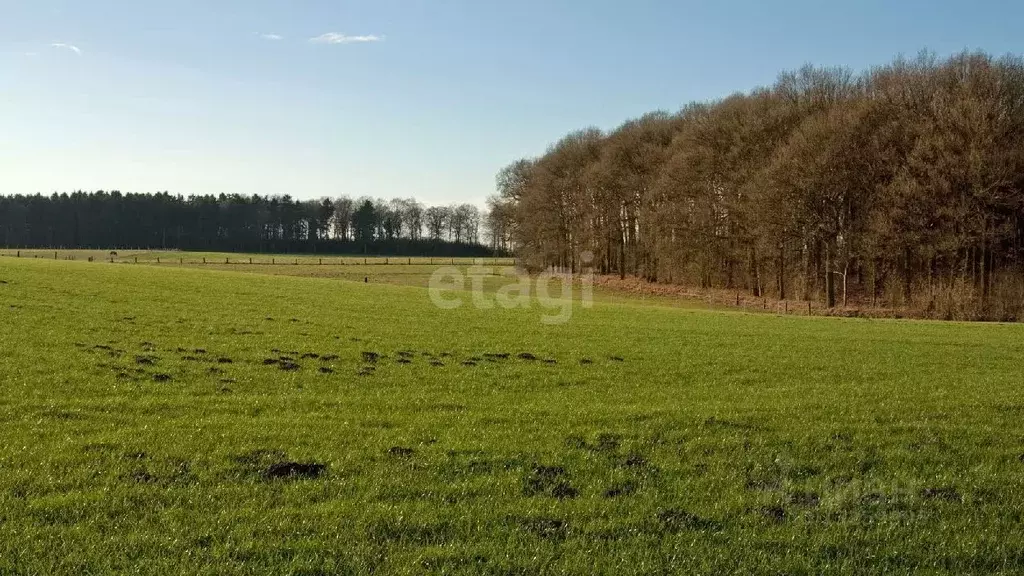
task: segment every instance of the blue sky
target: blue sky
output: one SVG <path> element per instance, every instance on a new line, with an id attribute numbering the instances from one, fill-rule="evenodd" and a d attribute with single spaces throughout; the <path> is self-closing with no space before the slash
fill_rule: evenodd
<path id="1" fill-rule="evenodd" d="M 180 0 L 0 0 L 0 194 L 105 189 L 182 193 L 291 194 L 302 199 L 327 195 L 414 196 L 427 203 L 480 202 L 494 189 L 494 172 L 514 158 L 538 154 L 568 131 L 592 125 L 609 130 L 627 119 L 655 109 L 676 110 L 688 101 L 710 99 L 773 82 L 779 72 L 808 62 L 861 69 L 927 48 L 943 56 L 969 47 L 999 54 L 1024 51 L 1018 25 L 1024 20 L 1024 3 L 1007 1 L 873 0 L 835 2 L 742 0 L 712 2 L 599 0 Z"/>

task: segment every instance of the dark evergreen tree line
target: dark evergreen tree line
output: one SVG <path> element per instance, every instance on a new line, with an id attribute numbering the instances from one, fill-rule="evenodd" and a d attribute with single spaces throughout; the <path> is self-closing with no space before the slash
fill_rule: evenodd
<path id="1" fill-rule="evenodd" d="M 494 250 L 480 243 L 481 214 L 473 205 L 425 207 L 411 199 L 382 200 L 341 198 L 300 201 L 287 196 L 250 196 L 232 195 L 183 197 L 166 193 L 140 194 L 101 191 L 96 193 L 78 192 L 70 194 L 0 196 L 0 241 L 7 248 L 141 248 L 249 252 L 479 256 L 493 255 Z"/>
<path id="2" fill-rule="evenodd" d="M 962 53 L 941 61 L 929 53 L 855 74 L 848 70 L 810 67 L 782 74 L 774 85 L 712 102 L 690 104 L 677 113 L 656 112 L 628 122 L 608 134 L 592 128 L 567 135 L 540 157 L 518 160 L 498 174 L 499 195 L 491 199 L 490 228 L 505 242 L 514 242 L 520 257 L 533 266 L 580 267 L 582 254 L 593 253 L 600 272 L 710 288 L 741 290 L 759 297 L 816 300 L 828 306 L 872 306 L 911 309 L 937 318 L 1020 318 L 1024 304 L 1024 61 L 1015 55 L 998 58 L 982 53 Z"/>

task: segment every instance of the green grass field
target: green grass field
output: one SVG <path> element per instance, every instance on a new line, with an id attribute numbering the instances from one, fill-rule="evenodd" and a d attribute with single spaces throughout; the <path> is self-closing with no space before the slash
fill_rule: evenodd
<path id="1" fill-rule="evenodd" d="M 112 257 L 109 250 L 30 250 L 0 249 L 0 258 L 6 257 L 39 260 L 68 260 L 101 263 L 133 264 L 174 268 L 192 268 L 276 275 L 356 281 L 369 280 L 373 282 L 422 287 L 427 286 L 431 276 L 439 268 L 452 266 L 467 275 L 471 267 L 484 267 L 484 290 L 493 292 L 515 280 L 506 274 L 515 270 L 516 259 L 512 258 L 385 257 L 381 256 L 335 255 L 327 256 L 283 254 L 265 254 L 131 250 L 120 250 Z M 664 306 L 710 309 L 723 308 L 704 299 L 682 299 L 658 295 L 633 293 L 596 286 L 594 290 L 594 297 L 603 302 L 647 303 Z M 802 313 L 795 308 L 795 303 L 793 313 Z"/>
<path id="2" fill-rule="evenodd" d="M 686 309 L 618 299 L 576 309 L 566 325 L 543 325 L 540 309 L 438 309 L 429 301 L 421 273 L 400 281 L 260 273 L 256 270 L 125 264 L 0 257 L 0 573 L 415 574 L 657 573 L 1024 572 L 1024 326 L 815 318 Z"/>

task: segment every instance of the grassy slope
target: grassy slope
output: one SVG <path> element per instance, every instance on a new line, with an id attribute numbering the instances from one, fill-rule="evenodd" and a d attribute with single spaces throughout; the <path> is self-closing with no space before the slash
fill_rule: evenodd
<path id="1" fill-rule="evenodd" d="M 665 569 L 779 571 L 937 568 L 951 570 L 1023 570 L 1024 396 L 1020 388 L 1024 327 L 781 317 L 605 304 L 581 311 L 564 327 L 539 324 L 540 310 L 437 310 L 421 288 L 183 269 L 3 259 L 0 268 L 0 401 L 0 571 L 166 571 L 182 567 L 211 573 L 278 572 L 647 572 Z M 314 480 L 266 481 L 259 472 L 276 458 L 326 463 L 327 474 Z M 300 360 L 303 369 L 291 373 L 261 363 L 276 350 L 339 355 L 336 361 Z M 490 352 L 529 352 L 558 364 L 513 359 L 463 367 L 461 361 Z M 386 354 L 372 376 L 359 376 L 364 350 Z M 430 367 L 424 353 L 451 353 L 443 367 Z M 400 349 L 417 352 L 412 365 L 395 362 Z M 154 357 L 155 366 L 136 364 L 136 356 Z"/>

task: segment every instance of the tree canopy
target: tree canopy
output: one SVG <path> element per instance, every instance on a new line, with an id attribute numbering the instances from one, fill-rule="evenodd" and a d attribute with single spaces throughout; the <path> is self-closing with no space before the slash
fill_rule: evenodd
<path id="1" fill-rule="evenodd" d="M 0 196 L 0 242 L 9 247 L 117 248 L 121 247 L 258 252 L 298 252 L 484 256 L 495 251 L 479 242 L 482 217 L 478 208 L 469 204 L 426 208 L 414 199 L 375 200 L 370 198 L 324 198 L 317 200 L 296 200 L 288 196 L 247 196 L 233 195 L 181 197 L 166 193 L 140 194 L 101 191 L 93 193 L 77 192 L 70 194 Z M 435 227 L 425 219 L 428 212 L 437 223 Z"/>

